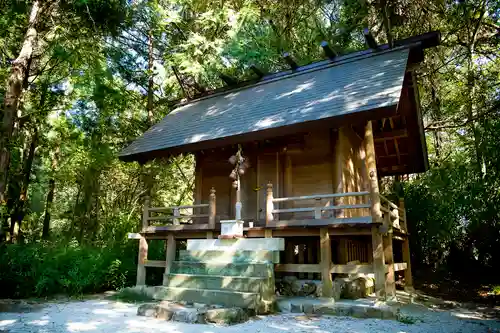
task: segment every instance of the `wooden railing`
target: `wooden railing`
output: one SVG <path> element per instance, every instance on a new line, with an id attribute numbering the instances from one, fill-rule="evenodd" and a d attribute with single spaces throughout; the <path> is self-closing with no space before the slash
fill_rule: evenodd
<path id="1" fill-rule="evenodd" d="M 379 195 L 380 199 L 381 206 L 381 210 L 384 215 L 384 224 L 391 227 L 399 229 L 403 231 L 407 232 L 406 213 L 404 208 L 404 204 L 402 200 L 400 202 L 400 207 L 399 207 L 388 199 L 382 195 Z"/>
<path id="2" fill-rule="evenodd" d="M 207 218 L 209 227 L 215 227 L 216 205 L 216 199 L 215 190 L 213 187 L 210 191 L 209 200 L 209 204 L 200 204 L 164 207 L 150 207 L 150 197 L 145 197 L 143 212 L 143 221 L 142 225 L 143 231 L 147 230 L 150 226 L 152 221 L 168 221 L 163 225 L 174 225 L 174 226 L 188 223 L 194 219 L 203 218 Z M 208 207 L 208 213 L 201 213 L 195 214 L 195 210 L 201 210 Z"/>
<path id="3" fill-rule="evenodd" d="M 371 207 L 371 204 L 368 198 L 370 194 L 369 192 L 348 192 L 344 193 L 322 194 L 303 196 L 279 198 L 273 198 L 273 186 L 270 182 L 267 186 L 266 207 L 266 225 L 268 225 L 275 220 L 275 214 L 288 213 L 313 212 L 313 219 L 318 220 L 323 219 L 323 212 L 328 211 L 333 211 L 332 218 L 344 218 L 344 210 L 358 210 L 354 217 L 369 217 L 370 215 L 368 210 L 366 214 L 362 213 Z M 350 198 L 348 197 L 365 198 L 358 201 L 365 201 L 365 203 L 352 204 L 324 205 L 322 202 L 323 199 L 331 199 Z M 275 208 L 275 204 L 280 203 L 302 201 L 304 200 L 315 200 L 315 205 L 311 207 L 283 208 Z"/>

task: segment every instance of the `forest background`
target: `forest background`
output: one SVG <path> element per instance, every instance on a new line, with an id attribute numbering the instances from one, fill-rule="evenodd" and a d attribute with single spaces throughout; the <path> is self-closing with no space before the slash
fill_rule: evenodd
<path id="1" fill-rule="evenodd" d="M 301 65 L 323 58 L 320 42 L 326 40 L 339 54 L 364 49 L 363 28 L 369 27 L 378 42 L 383 43 L 435 30 L 441 31 L 442 45 L 426 51 L 426 60 L 417 71 L 431 168 L 426 173 L 408 176 L 405 182 L 395 178 L 383 179 L 385 193 L 405 197 L 410 231 L 413 269 L 418 286 L 432 291 L 471 297 L 500 293 L 499 280 L 495 272 L 500 266 L 500 2 L 488 0 L 294 0 L 282 1 L 260 0 L 1 0 L 0 9 L 0 297 L 38 297 L 64 293 L 74 295 L 121 288 L 135 282 L 137 243 L 126 239 L 126 233 L 139 230 L 143 196 L 149 192 L 156 207 L 190 203 L 193 184 L 193 157 L 188 155 L 141 165 L 118 161 L 117 154 L 122 148 L 171 111 L 176 101 L 193 96 L 200 88 L 213 89 L 225 85 L 219 75 L 224 74 L 242 80 L 252 77 L 249 65 L 256 64 L 265 72 L 284 70 L 283 52 L 290 52 Z M 162 244 L 152 245 L 152 256 L 162 254 Z M 175 71 L 186 84 L 181 90 Z M 162 277 L 149 273 L 150 283 Z"/>

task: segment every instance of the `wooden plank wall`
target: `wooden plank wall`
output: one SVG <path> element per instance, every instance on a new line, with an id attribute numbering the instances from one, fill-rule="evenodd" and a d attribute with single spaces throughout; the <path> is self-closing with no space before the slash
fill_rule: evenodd
<path id="1" fill-rule="evenodd" d="M 266 184 L 272 181 L 274 197 L 284 197 L 343 192 L 354 192 L 366 190 L 366 184 L 363 143 L 361 139 L 350 126 L 335 130 L 323 130 L 312 133 L 305 133 L 301 143 L 277 145 L 272 148 L 263 148 L 254 146 L 243 147 L 243 155 L 250 160 L 250 167 L 242 177 L 241 184 L 243 208 L 242 217 L 246 220 L 265 220 Z M 235 153 L 237 148 L 228 148 L 223 151 L 206 153 L 197 157 L 195 201 L 207 202 L 210 188 L 214 186 L 217 192 L 217 215 L 225 219 L 234 217 L 235 190 L 231 186 L 229 177 L 232 167 L 228 160 L 231 155 Z M 276 208 L 311 207 L 315 205 L 314 199 L 287 203 L 282 206 L 275 205 Z M 280 214 L 279 219 L 290 219 L 311 218 L 313 213 Z M 350 197 L 335 203 L 342 204 L 353 204 L 367 202 L 362 198 Z M 362 211 L 346 210 L 343 217 L 359 216 Z M 323 199 L 322 205 L 328 206 L 334 203 Z M 329 217 L 334 212 L 324 212 L 325 217 Z M 201 200 L 197 199 L 200 195 L 198 187 L 201 187 Z M 370 215 L 367 210 L 363 215 Z"/>

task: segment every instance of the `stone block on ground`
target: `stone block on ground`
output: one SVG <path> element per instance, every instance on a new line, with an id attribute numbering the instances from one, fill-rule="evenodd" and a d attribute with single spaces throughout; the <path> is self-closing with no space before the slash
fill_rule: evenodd
<path id="1" fill-rule="evenodd" d="M 137 311 L 137 315 L 141 316 L 150 317 L 156 317 L 158 305 L 157 303 L 148 303 L 140 305 Z"/>
<path id="2" fill-rule="evenodd" d="M 317 291 L 318 285 L 320 285 L 322 281 L 306 280 L 300 280 L 293 276 L 285 276 L 279 281 L 277 281 L 276 285 L 279 295 L 284 296 L 308 296 L 315 295 Z"/>
<path id="3" fill-rule="evenodd" d="M 223 308 L 221 309 L 211 309 L 207 310 L 205 314 L 205 318 L 206 322 L 226 325 L 231 324 L 241 323 L 247 321 L 249 317 L 247 311 L 241 308 Z"/>

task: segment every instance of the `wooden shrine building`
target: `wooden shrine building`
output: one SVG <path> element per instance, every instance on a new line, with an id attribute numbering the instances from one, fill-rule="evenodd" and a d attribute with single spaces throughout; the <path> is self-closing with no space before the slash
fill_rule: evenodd
<path id="1" fill-rule="evenodd" d="M 393 48 L 386 45 L 377 45 L 367 36 L 368 50 L 338 56 L 324 44 L 327 60 L 300 67 L 287 55 L 291 70 L 267 75 L 260 73 L 259 78 L 249 83 L 226 87 L 179 106 L 124 150 L 119 157 L 123 160 L 144 162 L 155 158 L 187 153 L 195 154 L 194 205 L 174 207 L 149 207 L 149 200 L 145 202 L 138 279 L 138 284 L 144 284 L 145 266 L 165 267 L 167 274 L 176 255 L 175 239 L 217 238 L 220 232 L 220 220 L 235 218 L 236 192 L 229 177 L 233 166 L 227 161 L 240 148 L 249 165 L 241 179 L 241 218 L 244 222 L 244 237 L 249 238 L 285 238 L 285 251 L 281 252 L 281 262 L 273 267 L 276 274 L 296 274 L 304 278 L 323 280 L 323 296 L 331 295 L 332 280 L 336 274 L 366 273 L 374 275 L 377 295 L 394 295 L 396 275 L 403 277 L 406 287 L 412 286 L 407 223 L 403 197 L 397 202 L 391 202 L 379 193 L 379 177 L 424 172 L 429 168 L 415 71 L 424 57 L 424 49 L 438 45 L 440 37 L 438 31 L 394 42 Z M 166 261 L 146 261 L 147 239 L 164 239 L 168 241 Z"/>

